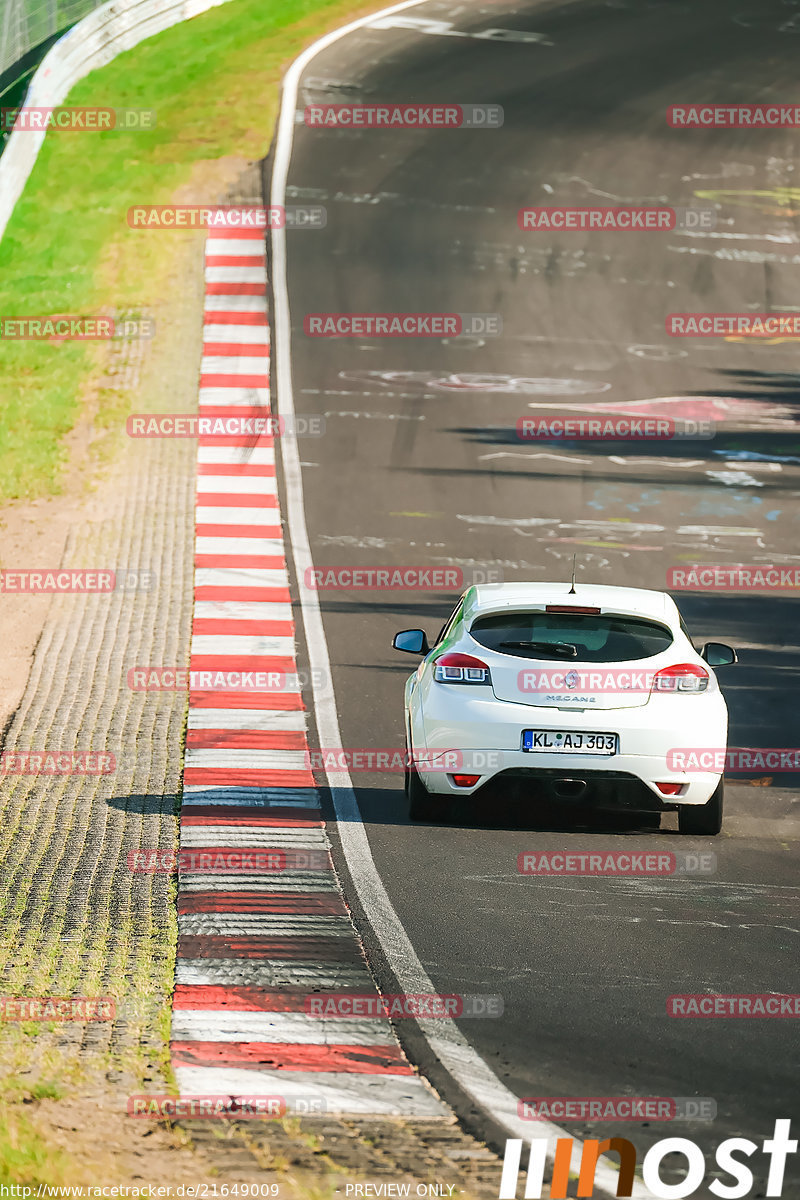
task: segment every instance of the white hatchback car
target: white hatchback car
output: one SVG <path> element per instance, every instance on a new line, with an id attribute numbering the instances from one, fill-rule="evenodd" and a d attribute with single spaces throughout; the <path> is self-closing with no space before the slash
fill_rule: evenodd
<path id="1" fill-rule="evenodd" d="M 412 820 L 441 819 L 454 797 L 470 795 L 494 783 L 527 799 L 580 802 L 598 809 L 655 813 L 677 810 L 682 833 L 713 835 L 721 830 L 723 804 L 723 772 L 728 720 L 727 708 L 712 668 L 737 662 L 733 648 L 713 641 L 696 650 L 673 600 L 664 592 L 598 585 L 517 582 L 469 587 L 430 648 L 424 630 L 405 630 L 394 636 L 393 648 L 426 656 L 405 688 L 405 721 L 408 758 L 406 788 Z"/>

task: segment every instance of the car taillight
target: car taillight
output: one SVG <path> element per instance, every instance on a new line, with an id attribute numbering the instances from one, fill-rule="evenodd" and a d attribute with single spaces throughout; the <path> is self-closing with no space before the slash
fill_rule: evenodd
<path id="1" fill-rule="evenodd" d="M 596 615 L 600 615 L 602 610 L 597 607 L 591 607 L 571 605 L 556 605 L 546 605 L 545 610 L 548 613 L 572 615 L 570 614 Z"/>
<path id="2" fill-rule="evenodd" d="M 677 795 L 682 791 L 683 784 L 672 782 L 657 782 L 656 786 L 661 793 L 668 796 L 673 795 Z"/>
<path id="3" fill-rule="evenodd" d="M 491 684 L 490 670 L 481 660 L 469 655 L 458 653 L 446 653 L 436 660 L 434 667 L 434 679 L 441 683 L 480 684 Z"/>
<path id="4" fill-rule="evenodd" d="M 479 775 L 472 775 L 458 774 L 452 776 L 453 781 L 456 786 L 463 787 L 472 787 L 479 781 L 480 777 Z"/>
<path id="5" fill-rule="evenodd" d="M 684 663 L 664 668 L 656 673 L 653 680 L 653 691 L 663 692 L 696 693 L 704 692 L 708 687 L 710 678 L 708 673 L 701 665 Z"/>

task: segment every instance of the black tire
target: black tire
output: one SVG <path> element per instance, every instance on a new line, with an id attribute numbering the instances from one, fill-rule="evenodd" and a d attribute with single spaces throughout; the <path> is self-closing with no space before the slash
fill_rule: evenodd
<path id="1" fill-rule="evenodd" d="M 701 806 L 681 806 L 678 811 L 679 833 L 689 835 L 714 836 L 720 833 L 722 825 L 724 796 L 724 781 L 721 779 L 714 793 L 708 802 Z"/>
<path id="2" fill-rule="evenodd" d="M 421 780 L 414 766 L 410 765 L 406 770 L 405 777 L 405 789 L 408 800 L 408 811 L 410 820 L 439 822 L 445 819 L 448 807 L 446 798 L 428 792 Z"/>

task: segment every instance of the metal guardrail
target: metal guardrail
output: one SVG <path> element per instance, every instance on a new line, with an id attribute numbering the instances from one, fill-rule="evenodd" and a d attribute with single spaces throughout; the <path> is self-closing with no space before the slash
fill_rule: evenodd
<path id="1" fill-rule="evenodd" d="M 59 32 L 66 29 L 99 6 L 104 0 L 0 0 L 0 76 L 4 75 L 33 48 L 42 44 Z"/>

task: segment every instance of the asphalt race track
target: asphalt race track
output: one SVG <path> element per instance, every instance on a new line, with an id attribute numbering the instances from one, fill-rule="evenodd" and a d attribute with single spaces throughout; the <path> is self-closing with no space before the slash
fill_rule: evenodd
<path id="1" fill-rule="evenodd" d="M 302 103 L 499 103 L 505 112 L 502 129 L 335 131 L 297 126 L 286 202 L 326 206 L 325 230 L 287 233 L 295 409 L 326 418 L 326 436 L 300 442 L 311 549 L 317 567 L 411 565 L 500 572 L 506 580 L 568 579 L 577 553 L 577 580 L 664 589 L 669 567 L 697 564 L 798 564 L 798 360 L 792 342 L 669 338 L 664 325 L 668 313 L 798 310 L 800 185 L 791 172 L 797 131 L 669 129 L 664 110 L 680 103 L 789 101 L 796 93 L 800 8 L 771 0 L 608 0 L 508 5 L 428 3 L 350 35 L 317 56 L 303 77 Z M 800 847 L 798 776 L 761 771 L 728 783 L 725 828 L 718 839 L 679 838 L 673 815 L 657 831 L 583 827 L 549 813 L 458 812 L 449 826 L 408 824 L 400 775 L 354 775 L 375 864 L 420 958 L 440 992 L 503 994 L 503 1019 L 460 1022 L 471 1043 L 517 1096 L 654 1096 L 711 1098 L 719 1109 L 713 1122 L 565 1125 L 577 1136 L 630 1136 L 640 1148 L 671 1134 L 693 1138 L 706 1152 L 730 1135 L 762 1141 L 797 1098 L 797 1031 L 792 1020 L 674 1020 L 665 1013 L 671 993 L 800 993 L 797 869 Z M 389 648 L 395 630 L 418 625 L 435 635 L 458 593 L 330 590 L 321 597 L 344 747 L 402 747 L 402 686 L 415 661 Z M 732 747 L 796 746 L 800 602 L 789 594 L 674 594 L 697 643 L 713 637 L 737 646 L 741 664 L 719 672 L 731 712 Z M 521 850 L 621 848 L 712 849 L 719 858 L 715 875 L 683 879 L 534 879 L 516 873 Z M 642 411 L 712 420 L 714 437 L 669 443 L 531 442 L 516 437 L 520 417 L 614 412 L 635 400 Z M 521 232 L 516 221 L 521 206 L 615 204 L 713 205 L 718 218 L 714 232 Z M 482 339 L 311 339 L 302 332 L 305 313 L 430 312 L 500 314 L 503 334 Z M 786 1194 L 800 1181 L 796 1155 L 788 1160 Z"/>

